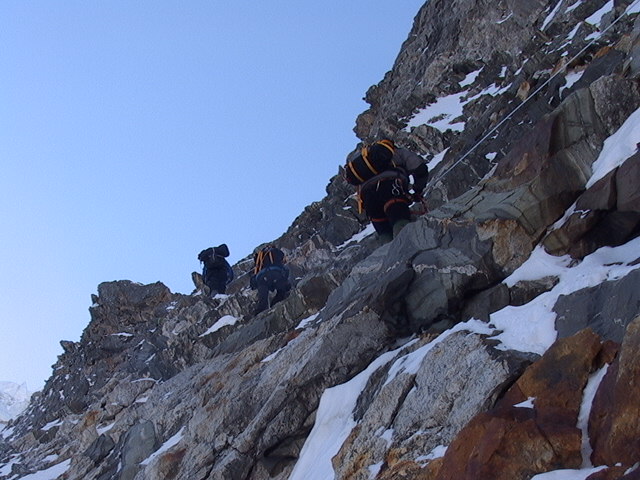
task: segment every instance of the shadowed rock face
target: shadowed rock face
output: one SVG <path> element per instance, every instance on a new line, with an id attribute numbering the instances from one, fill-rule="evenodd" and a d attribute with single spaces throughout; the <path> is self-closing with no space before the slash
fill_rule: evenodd
<path id="1" fill-rule="evenodd" d="M 638 287 L 640 283 L 640 271 L 635 271 L 620 279 L 606 282 L 597 287 L 589 288 L 578 291 L 570 295 L 560 297 L 554 308 L 557 315 L 556 322 L 556 327 L 559 337 L 569 336 L 584 328 L 590 328 L 606 339 L 620 343 L 624 340 L 627 327 L 634 319 L 640 310 L 640 295 Z"/>
<path id="2" fill-rule="evenodd" d="M 575 211 L 560 228 L 551 232 L 543 242 L 547 250 L 556 254 L 569 254 L 575 258 L 581 258 L 606 245 L 620 245 L 635 237 L 640 229 L 640 199 L 637 186 L 640 182 L 640 154 L 635 153 L 621 166 L 613 170 L 581 194 L 575 202 Z"/>
<path id="3" fill-rule="evenodd" d="M 296 285 L 287 299 L 254 318 L 255 293 L 248 288 L 251 258 L 238 261 L 228 296 L 205 297 L 197 274 L 193 295 L 176 295 L 161 283 L 143 286 L 126 280 L 101 284 L 90 308 L 91 319 L 79 342 L 62 342 L 63 350 L 43 391 L 35 395 L 28 410 L 0 433 L 0 479 L 13 479 L 69 460 L 65 478 L 89 480 L 126 479 L 300 479 L 299 458 L 314 426 L 329 428 L 319 406 L 323 393 L 345 403 L 317 453 L 327 454 L 336 479 L 527 479 L 539 472 L 580 467 L 583 427 L 591 439 L 593 464 L 607 466 L 606 479 L 631 478 L 629 470 L 639 460 L 637 353 L 638 270 L 560 297 L 553 307 L 559 339 L 543 355 L 503 348 L 490 315 L 506 306 L 525 305 L 560 282 L 554 275 L 508 285 L 504 282 L 540 244 L 555 255 L 571 255 L 574 265 L 601 246 L 623 245 L 638 236 L 638 155 L 633 151 L 598 182 L 588 183 L 604 144 L 640 105 L 637 62 L 640 28 L 627 16 L 587 47 L 599 30 L 584 20 L 605 5 L 604 0 L 587 0 L 571 6 L 544 1 L 431 0 L 422 7 L 391 71 L 365 95 L 371 107 L 356 119 L 356 133 L 365 142 L 384 134 L 424 155 L 442 154 L 442 160 L 432 171 L 425 211 L 384 246 L 374 235 L 358 237 L 368 221 L 358 210 L 354 190 L 338 174 L 329 181 L 326 198 L 307 207 L 276 242 L 285 250 Z M 430 125 L 405 128 L 414 113 L 453 93 L 465 102 L 461 116 L 450 120 L 465 127 L 442 131 Z M 603 375 L 588 419 L 580 414 L 585 388 L 595 372 Z M 614 11 L 603 19 L 603 28 L 615 19 Z"/>

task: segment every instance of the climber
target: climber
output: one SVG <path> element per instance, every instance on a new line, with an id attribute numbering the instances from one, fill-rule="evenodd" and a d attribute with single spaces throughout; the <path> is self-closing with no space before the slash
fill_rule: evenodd
<path id="1" fill-rule="evenodd" d="M 253 274 L 250 280 L 251 288 L 258 290 L 258 302 L 255 311 L 256 315 L 285 298 L 291 289 L 291 285 L 289 281 L 289 270 L 285 265 L 286 261 L 284 253 L 276 247 L 271 245 L 267 245 L 254 254 L 254 265 Z M 269 292 L 275 290 L 276 294 L 269 303 Z"/>
<path id="2" fill-rule="evenodd" d="M 423 200 L 422 193 L 428 179 L 428 168 L 423 158 L 408 149 L 396 147 L 391 140 L 384 139 L 364 147 L 350 155 L 344 168 L 344 177 L 347 182 L 358 187 L 359 203 L 364 206 L 365 211 L 380 238 L 385 242 L 391 241 L 410 220 L 410 204 Z M 413 185 L 410 184 L 410 175 L 413 179 Z"/>
<path id="3" fill-rule="evenodd" d="M 210 296 L 214 296 L 216 293 L 223 294 L 226 292 L 227 285 L 233 280 L 234 276 L 233 270 L 225 258 L 229 256 L 229 250 L 226 244 L 222 244 L 216 247 L 211 247 L 204 250 L 199 253 L 198 258 L 203 264 L 203 271 L 202 276 L 204 284 L 208 287 Z"/>

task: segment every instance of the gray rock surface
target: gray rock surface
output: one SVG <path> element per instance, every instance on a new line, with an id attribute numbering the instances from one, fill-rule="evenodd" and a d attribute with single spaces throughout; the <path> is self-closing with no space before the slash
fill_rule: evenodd
<path id="1" fill-rule="evenodd" d="M 597 287 L 580 290 L 570 295 L 560 297 L 554 308 L 557 315 L 556 322 L 556 328 L 560 338 L 571 336 L 583 328 L 590 328 L 605 339 L 622 343 L 627 326 L 640 313 L 640 271 L 633 271 L 621 279 L 604 282 Z"/>

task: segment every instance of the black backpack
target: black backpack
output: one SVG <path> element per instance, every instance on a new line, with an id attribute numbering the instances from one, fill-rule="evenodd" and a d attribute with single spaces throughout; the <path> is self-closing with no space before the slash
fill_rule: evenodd
<path id="1" fill-rule="evenodd" d="M 346 163 L 344 177 L 349 184 L 355 185 L 359 185 L 363 183 L 386 170 L 394 167 L 393 158 L 395 147 L 393 143 L 389 140 L 381 140 L 369 146 L 363 147 L 360 152 L 351 160 Z"/>
<path id="2" fill-rule="evenodd" d="M 216 247 L 211 247 L 201 251 L 198 255 L 198 260 L 202 262 L 206 262 L 211 259 L 215 255 L 223 257 L 228 257 L 230 253 L 227 244 L 222 244 Z"/>
<path id="3" fill-rule="evenodd" d="M 258 273 L 263 269 L 270 266 L 283 266 L 285 262 L 285 254 L 279 249 L 275 247 L 265 247 L 256 254 L 254 258 L 255 265 L 254 270 L 254 274 Z"/>
<path id="4" fill-rule="evenodd" d="M 230 253 L 227 245 L 226 244 L 222 244 L 214 248 L 214 253 L 217 255 L 224 257 L 228 257 Z"/>
<path id="5" fill-rule="evenodd" d="M 209 268 L 216 268 L 215 265 L 224 266 L 227 277 L 226 284 L 230 283 L 234 278 L 234 272 L 232 268 L 224 258 L 229 256 L 230 252 L 226 244 L 222 244 L 217 247 L 211 247 L 201 251 L 198 255 L 198 260 L 204 263 L 203 272 L 203 277 L 207 277 Z"/>

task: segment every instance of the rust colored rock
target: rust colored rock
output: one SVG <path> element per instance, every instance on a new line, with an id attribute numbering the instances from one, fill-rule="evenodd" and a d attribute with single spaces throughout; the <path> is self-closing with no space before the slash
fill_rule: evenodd
<path id="1" fill-rule="evenodd" d="M 600 337 L 590 329 L 585 329 L 570 337 L 556 341 L 548 351 L 536 362 L 530 366 L 511 389 L 505 394 L 504 401 L 508 404 L 513 405 L 529 398 L 535 398 L 535 406 L 537 423 L 554 423 L 558 414 L 561 419 L 566 419 L 567 415 L 577 418 L 582 401 L 582 391 L 593 368 L 594 362 L 602 347 Z"/>
<path id="2" fill-rule="evenodd" d="M 606 468 L 599 471 L 588 476 L 585 480 L 620 480 L 625 473 L 627 469 L 622 467 L 612 467 L 610 468 Z"/>
<path id="3" fill-rule="evenodd" d="M 527 480 L 536 474 L 557 469 L 579 468 L 582 462 L 581 447 L 581 432 L 576 426 L 582 399 L 582 393 L 601 348 L 600 337 L 587 328 L 571 337 L 559 340 L 536 362 L 532 364 L 491 411 L 476 416 L 460 433 L 448 448 L 437 480 Z M 533 408 L 521 404 L 529 398 L 533 398 Z"/>
<path id="4" fill-rule="evenodd" d="M 607 465 L 612 466 L 618 464 L 628 468 L 640 461 L 640 395 L 640 360 L 637 355 L 640 348 L 640 315 L 629 324 L 618 356 L 603 379 L 594 400 L 589 423 L 589 433 L 593 449 L 592 460 L 595 465 Z"/>
<path id="5" fill-rule="evenodd" d="M 402 461 L 393 466 L 382 470 L 375 478 L 377 480 L 433 480 L 435 477 L 435 473 L 433 472 L 433 468 L 437 467 L 438 462 L 436 461 L 441 459 L 436 459 L 425 467 L 423 467 L 417 463 L 409 461 Z"/>
<path id="6" fill-rule="evenodd" d="M 538 473 L 561 467 L 569 463 L 579 467 L 579 459 L 569 462 L 567 458 L 559 457 L 543 432 L 536 423 L 534 408 L 503 407 L 498 411 L 488 412 L 475 417 L 450 446 L 445 456 L 438 480 L 472 480 L 528 479 Z M 566 444 L 570 444 L 572 452 L 580 450 L 580 439 L 579 432 L 566 428 L 562 439 Z"/>
<path id="7" fill-rule="evenodd" d="M 615 359 L 618 353 L 620 348 L 620 344 L 614 341 L 610 340 L 606 340 L 603 344 L 596 363 L 596 368 L 598 369 L 602 368 L 606 364 L 611 364 Z"/>
<path id="8" fill-rule="evenodd" d="M 441 470 L 443 463 L 443 458 L 442 457 L 434 459 L 430 462 L 421 470 L 420 475 L 426 480 L 432 480 L 436 479 Z"/>

